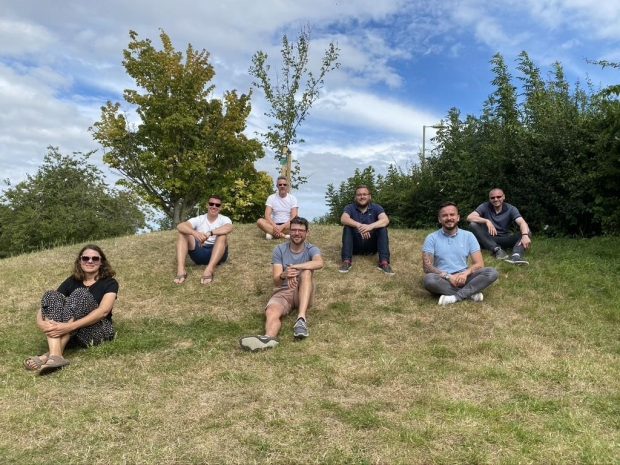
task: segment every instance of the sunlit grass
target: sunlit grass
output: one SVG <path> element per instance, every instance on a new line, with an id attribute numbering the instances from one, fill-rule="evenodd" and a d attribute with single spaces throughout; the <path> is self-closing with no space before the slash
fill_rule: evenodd
<path id="1" fill-rule="evenodd" d="M 488 265 L 499 267 L 500 281 L 486 292 L 483 303 L 466 302 L 442 309 L 421 287 L 420 249 L 426 231 L 391 230 L 392 263 L 397 275 L 389 277 L 376 270 L 374 258 L 358 258 L 349 274 L 338 274 L 340 228 L 327 226 L 311 227 L 310 240 L 321 248 L 327 264 L 317 275 L 317 297 L 309 317 L 310 339 L 297 343 L 292 338 L 293 317 L 285 319 L 278 349 L 253 355 L 239 350 L 239 337 L 263 332 L 263 307 L 271 292 L 270 261 L 274 242 L 263 241 L 254 226 L 238 226 L 231 238 L 231 261 L 217 270 L 213 286 L 200 286 L 201 268 L 190 266 L 187 284 L 174 286 L 174 232 L 107 240 L 100 242 L 117 271 L 121 288 L 114 316 L 119 335 L 116 341 L 87 350 L 69 350 L 70 367 L 48 377 L 34 377 L 21 368 L 23 358 L 45 350 L 44 340 L 33 325 L 42 291 L 56 287 L 67 275 L 78 246 L 53 249 L 0 261 L 0 283 L 4 297 L 0 305 L 0 348 L 4 362 L 0 367 L 0 420 L 5 432 L 0 440 L 0 462 L 15 464 L 93 464 L 314 463 L 318 464 L 587 463 L 617 463 L 619 458 L 620 398 L 618 382 L 620 372 L 619 251 L 616 237 L 588 240 L 536 239 L 529 267 L 515 268 L 485 256 Z"/>

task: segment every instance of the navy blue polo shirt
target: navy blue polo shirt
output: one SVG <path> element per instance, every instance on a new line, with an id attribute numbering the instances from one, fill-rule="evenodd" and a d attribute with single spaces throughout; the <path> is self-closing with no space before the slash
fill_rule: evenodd
<path id="1" fill-rule="evenodd" d="M 350 204 L 345 207 L 344 212 L 346 213 L 355 221 L 362 224 L 371 224 L 377 221 L 380 214 L 385 212 L 384 211 L 383 207 L 377 204 L 371 202 L 365 212 L 360 211 L 356 204 Z"/>
<path id="2" fill-rule="evenodd" d="M 494 206 L 489 202 L 485 202 L 478 206 L 475 210 L 481 217 L 490 220 L 496 228 L 498 235 L 505 235 L 510 234 L 510 227 L 515 220 L 522 216 L 517 208 L 510 204 L 504 203 L 500 212 L 496 214 Z"/>

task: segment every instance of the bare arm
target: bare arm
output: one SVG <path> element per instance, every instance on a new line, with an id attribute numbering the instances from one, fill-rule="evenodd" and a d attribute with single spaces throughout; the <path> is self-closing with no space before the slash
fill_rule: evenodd
<path id="1" fill-rule="evenodd" d="M 104 319 L 111 311 L 115 302 L 117 294 L 113 292 L 105 294 L 99 306 L 83 318 L 64 323 L 44 319 L 40 310 L 37 315 L 37 326 L 50 337 L 60 337 L 84 327 L 90 326 Z"/>
<path id="2" fill-rule="evenodd" d="M 264 219 L 273 227 L 277 226 L 274 224 L 272 217 L 273 210 L 271 206 L 267 205 L 265 209 Z"/>
<path id="3" fill-rule="evenodd" d="M 295 287 L 297 278 L 302 270 L 308 270 L 314 271 L 323 268 L 324 262 L 321 255 L 315 255 L 311 260 L 303 263 L 293 265 L 289 265 L 286 271 L 283 271 L 283 266 L 280 264 L 273 264 L 272 268 L 274 285 L 279 287 L 283 282 L 285 280 L 293 280 L 293 282 L 289 282 L 289 287 Z"/>
<path id="4" fill-rule="evenodd" d="M 466 283 L 468 277 L 474 272 L 484 267 L 484 263 L 482 255 L 480 251 L 476 251 L 470 255 L 471 265 L 463 272 L 450 275 L 448 279 L 451 284 L 456 287 L 463 287 Z"/>
<path id="5" fill-rule="evenodd" d="M 233 229 L 233 225 L 231 224 L 225 224 L 211 231 L 211 234 L 214 235 L 220 236 L 221 235 L 227 235 L 231 233 Z"/>
<path id="6" fill-rule="evenodd" d="M 360 223 L 352 219 L 348 213 L 344 212 L 341 216 L 340 220 L 343 225 L 352 227 L 357 229 L 364 239 L 370 239 L 370 232 L 374 229 L 385 227 L 389 226 L 389 217 L 383 212 L 378 215 L 378 219 L 374 223 L 366 224 Z"/>
<path id="7" fill-rule="evenodd" d="M 474 211 L 467 216 L 467 221 L 471 223 L 485 224 L 490 235 L 493 236 L 497 235 L 497 231 L 495 227 L 491 221 L 480 216 L 480 214 L 476 211 Z"/>
<path id="8" fill-rule="evenodd" d="M 357 228 L 360 223 L 357 223 L 359 222 L 353 220 L 348 213 L 344 212 L 341 216 L 340 221 L 342 225 L 351 227 L 356 228 Z"/>
<path id="9" fill-rule="evenodd" d="M 426 273 L 432 273 L 441 274 L 444 272 L 434 266 L 434 255 L 426 252 L 422 252 L 422 257 L 423 271 Z"/>
<path id="10" fill-rule="evenodd" d="M 531 246 L 531 240 L 529 227 L 525 220 L 521 216 L 515 220 L 520 229 L 521 235 L 521 242 L 524 248 L 527 249 Z"/>

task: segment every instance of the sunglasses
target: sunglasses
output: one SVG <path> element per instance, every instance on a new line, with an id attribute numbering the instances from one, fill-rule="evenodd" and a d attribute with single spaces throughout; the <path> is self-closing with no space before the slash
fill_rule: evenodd
<path id="1" fill-rule="evenodd" d="M 211 207 L 215 207 L 219 208 L 221 205 L 221 203 L 208 202 L 208 205 Z"/>
<path id="2" fill-rule="evenodd" d="M 94 263 L 99 263 L 101 258 L 100 256 L 84 256 L 84 255 L 80 257 L 80 258 L 83 263 L 93 262 Z"/>
<path id="3" fill-rule="evenodd" d="M 500 199 L 503 197 L 501 196 L 491 196 L 490 199 L 492 200 L 496 199 Z"/>
<path id="4" fill-rule="evenodd" d="M 288 185 L 286 184 L 279 184 L 276 186 L 281 187 L 285 187 Z"/>

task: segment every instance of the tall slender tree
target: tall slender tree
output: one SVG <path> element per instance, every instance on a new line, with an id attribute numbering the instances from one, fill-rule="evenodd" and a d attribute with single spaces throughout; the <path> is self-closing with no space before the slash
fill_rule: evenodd
<path id="1" fill-rule="evenodd" d="M 338 59 L 340 50 L 336 44 L 330 42 L 322 58 L 319 71 L 315 74 L 309 69 L 310 31 L 307 27 L 302 29 L 296 41 L 292 44 L 286 35 L 283 35 L 281 53 L 282 61 L 280 71 L 274 82 L 270 76 L 270 67 L 267 54 L 261 50 L 254 54 L 249 72 L 255 79 L 253 85 L 264 92 L 265 98 L 271 107 L 265 114 L 272 122 L 265 133 L 261 134 L 267 146 L 272 149 L 278 162 L 282 163 L 286 155 L 285 149 L 305 141 L 297 137 L 297 131 L 302 122 L 306 119 L 312 106 L 318 99 L 327 74 L 340 66 Z M 307 181 L 302 175 L 298 160 L 294 160 L 292 170 L 292 178 L 291 182 L 294 187 Z"/>
<path id="2" fill-rule="evenodd" d="M 139 39 L 136 32 L 130 31 L 130 42 L 123 54 L 123 64 L 127 72 L 134 80 L 138 89 L 125 89 L 124 98 L 136 111 L 139 120 L 135 125 L 120 110 L 120 104 L 109 102 L 102 108 L 101 119 L 91 129 L 95 138 L 105 149 L 104 161 L 124 176 L 123 184 L 134 190 L 148 203 L 161 210 L 176 224 L 184 220 L 197 203 L 240 180 L 250 181 L 259 177 L 253 164 L 265 154 L 259 141 L 245 137 L 246 122 L 251 110 L 250 95 L 228 90 L 221 99 L 211 97 L 215 87 L 210 82 L 215 74 L 206 50 L 197 51 L 189 43 L 184 56 L 175 50 L 169 37 L 163 30 L 160 34 L 162 49 L 156 49 L 149 39 Z"/>

